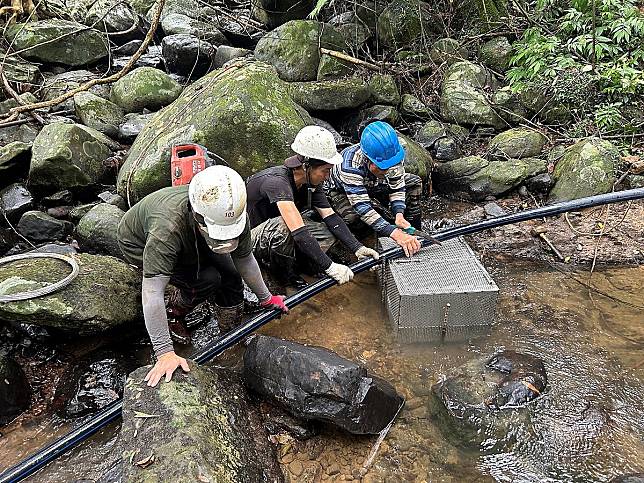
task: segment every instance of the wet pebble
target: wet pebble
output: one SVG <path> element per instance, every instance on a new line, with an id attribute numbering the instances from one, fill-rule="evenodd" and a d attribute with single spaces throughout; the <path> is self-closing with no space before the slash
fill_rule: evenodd
<path id="1" fill-rule="evenodd" d="M 304 469 L 303 464 L 298 460 L 296 460 L 289 464 L 288 469 L 291 474 L 297 477 L 298 477 L 303 473 Z"/>

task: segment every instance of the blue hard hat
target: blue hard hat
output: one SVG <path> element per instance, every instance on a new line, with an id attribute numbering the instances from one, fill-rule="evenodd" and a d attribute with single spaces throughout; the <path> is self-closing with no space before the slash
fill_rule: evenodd
<path id="1" fill-rule="evenodd" d="M 385 122 L 381 121 L 375 121 L 366 126 L 361 136 L 360 145 L 362 152 L 379 168 L 385 170 L 390 168 L 400 163 L 404 158 L 405 152 L 399 141 L 396 133 L 392 126 Z"/>

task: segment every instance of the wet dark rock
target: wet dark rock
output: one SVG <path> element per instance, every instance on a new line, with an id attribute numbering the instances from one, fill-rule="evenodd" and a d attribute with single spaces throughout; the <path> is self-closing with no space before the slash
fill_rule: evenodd
<path id="1" fill-rule="evenodd" d="M 162 50 L 167 69 L 172 72 L 187 76 L 200 77 L 213 69 L 216 49 L 213 45 L 193 35 L 185 34 L 175 34 L 164 37 L 162 41 Z"/>
<path id="2" fill-rule="evenodd" d="M 107 203 L 100 203 L 91 209 L 79 222 L 76 231 L 81 248 L 85 251 L 93 253 L 105 254 L 120 257 L 122 256 L 117 240 L 117 232 L 118 224 L 125 212 L 118 207 Z"/>
<path id="3" fill-rule="evenodd" d="M 395 127 L 399 123 L 400 117 L 399 113 L 395 107 L 390 105 L 375 105 L 360 110 L 357 114 L 350 116 L 346 121 L 347 128 L 349 132 L 354 132 L 359 135 L 360 135 L 365 127 L 372 122 L 379 120 L 387 122 Z"/>
<path id="4" fill-rule="evenodd" d="M 133 66 L 136 68 L 143 68 L 141 67 L 149 68 L 162 69 L 164 65 L 164 60 L 160 51 L 156 52 L 151 52 L 151 47 L 147 52 L 140 56 Z M 113 69 L 119 70 L 129 63 L 130 56 L 114 57 L 112 64 Z"/>
<path id="5" fill-rule="evenodd" d="M 252 2 L 251 17 L 265 25 L 271 30 L 291 20 L 296 20 L 305 19 L 312 10 L 315 4 L 315 0 L 258 0 Z"/>
<path id="6" fill-rule="evenodd" d="M 113 193 L 109 191 L 105 191 L 98 194 L 98 198 L 102 200 L 105 203 L 116 206 L 123 211 L 127 211 L 128 207 L 125 199 L 116 193 Z"/>
<path id="7" fill-rule="evenodd" d="M 51 217 L 58 219 L 67 219 L 72 208 L 71 206 L 57 206 L 59 207 L 48 208 L 46 212 Z"/>
<path id="8" fill-rule="evenodd" d="M 166 36 L 171 36 L 177 34 L 187 34 L 198 37 L 200 39 L 205 41 L 214 46 L 218 46 L 227 42 L 225 35 L 211 22 L 205 22 L 180 13 L 172 13 L 163 17 L 161 24 Z"/>
<path id="9" fill-rule="evenodd" d="M 119 127 L 119 138 L 126 142 L 134 142 L 139 133 L 140 133 L 154 115 L 154 113 L 147 114 L 128 114 L 125 116 L 125 120 Z"/>
<path id="10" fill-rule="evenodd" d="M 109 38 L 113 41 L 120 43 L 124 43 L 134 39 L 139 39 L 143 37 L 144 33 L 139 16 L 129 4 L 118 0 L 99 0 L 92 3 L 88 10 L 85 23 L 95 25 L 100 31 L 120 34 Z"/>
<path id="11" fill-rule="evenodd" d="M 60 205 L 68 205 L 72 203 L 73 199 L 73 194 L 68 190 L 61 190 L 49 196 L 43 197 L 41 200 L 41 204 L 45 207 L 54 207 Z"/>
<path id="12" fill-rule="evenodd" d="M 436 400 L 429 405 L 433 417 L 439 420 L 441 429 L 464 444 L 479 444 L 486 435 L 502 438 L 501 433 L 510 431 L 512 424 L 520 424 L 522 416 L 519 412 L 507 412 L 509 418 L 504 418 L 505 410 L 520 408 L 543 394 L 547 385 L 547 377 L 543 362 L 539 358 L 509 350 L 505 350 L 490 357 L 477 358 L 455 369 L 443 380 L 431 387 Z"/>
<path id="13" fill-rule="evenodd" d="M 125 383 L 128 374 L 139 366 L 139 361 L 132 355 L 125 355 L 102 349 L 91 353 L 74 362 L 69 370 L 64 373 L 56 388 L 54 404 L 62 416 L 68 418 L 75 418 L 94 413 L 122 396 Z"/>
<path id="14" fill-rule="evenodd" d="M 31 144 L 17 141 L 4 143 L 0 137 L 0 144 L 3 144 L 0 148 L 0 176 L 2 180 L 0 187 L 5 186 L 10 183 L 26 177 L 29 167 L 31 148 Z M 3 128 L 3 130 L 8 128 Z"/>
<path id="15" fill-rule="evenodd" d="M 267 431 L 272 435 L 287 432 L 295 438 L 299 440 L 305 440 L 310 438 L 319 434 L 319 429 L 315 422 L 294 417 L 283 409 L 279 407 L 267 404 L 262 405 L 262 413 Z"/>
<path id="16" fill-rule="evenodd" d="M 252 54 L 252 51 L 244 48 L 233 47 L 226 45 L 220 45 L 217 49 L 214 59 L 214 67 L 219 68 L 231 60 L 242 57 L 248 56 Z"/>
<path id="17" fill-rule="evenodd" d="M 23 214 L 18 223 L 17 230 L 26 238 L 35 243 L 39 243 L 58 240 L 61 240 L 70 233 L 74 226 L 69 222 L 62 221 L 40 211 L 32 210 Z"/>
<path id="18" fill-rule="evenodd" d="M 462 155 L 458 142 L 454 138 L 450 137 L 444 137 L 436 141 L 433 148 L 434 155 L 436 159 L 443 161 L 450 161 L 458 158 Z"/>
<path id="19" fill-rule="evenodd" d="M 119 56 L 130 56 L 134 54 L 139 49 L 143 42 L 142 40 L 136 39 L 137 40 L 132 40 L 112 50 L 112 54 Z"/>
<path id="20" fill-rule="evenodd" d="M 244 355 L 244 380 L 250 388 L 298 416 L 307 419 L 317 419 L 335 424 L 353 433 L 360 434 L 376 434 L 391 422 L 403 402 L 402 398 L 388 382 L 368 374 L 367 369 L 324 348 L 304 345 L 271 337 L 258 335 L 251 340 Z"/>
<path id="21" fill-rule="evenodd" d="M 123 481 L 199 481 L 280 482 L 284 480 L 274 452 L 256 409 L 250 403 L 243 385 L 238 376 L 223 369 L 199 366 L 190 363 L 190 373 L 177 372 L 170 383 L 160 382 L 159 387 L 151 388 L 143 380 L 150 366 L 139 368 L 128 377 L 124 394 L 123 423 L 120 435 L 123 447 Z M 135 464 L 151 456 L 155 457 L 151 464 Z"/>
<path id="22" fill-rule="evenodd" d="M 17 220 L 27 211 L 32 208 L 34 200 L 30 192 L 26 189 L 24 185 L 18 183 L 14 183 L 0 191 L 0 207 L 5 216 L 11 221 Z"/>
<path id="23" fill-rule="evenodd" d="M 30 389 L 27 383 L 24 373 L 19 365 L 4 351 L 0 350 L 0 425 L 5 425 L 21 412 L 28 407 L 30 399 Z"/>
<path id="24" fill-rule="evenodd" d="M 552 176 L 548 173 L 543 173 L 536 176 L 529 178 L 525 181 L 525 185 L 530 192 L 535 193 L 543 194 L 547 194 L 554 185 L 555 181 Z"/>

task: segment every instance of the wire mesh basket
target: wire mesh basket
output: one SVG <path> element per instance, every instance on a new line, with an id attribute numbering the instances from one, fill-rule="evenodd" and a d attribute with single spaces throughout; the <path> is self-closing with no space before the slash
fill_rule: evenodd
<path id="1" fill-rule="evenodd" d="M 444 242 L 441 246 L 434 245 L 423 248 L 414 257 L 389 260 L 380 267 L 378 274 L 384 305 L 387 311 L 389 320 L 398 339 L 405 342 L 460 340 L 473 334 L 482 332 L 493 323 L 498 297 L 498 288 L 473 251 L 461 237 Z M 379 238 L 378 244 L 381 251 L 397 246 L 391 238 Z"/>

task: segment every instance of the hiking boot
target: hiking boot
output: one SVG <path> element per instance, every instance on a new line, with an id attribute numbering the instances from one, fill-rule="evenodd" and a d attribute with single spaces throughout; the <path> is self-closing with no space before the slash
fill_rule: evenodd
<path id="1" fill-rule="evenodd" d="M 168 325 L 171 339 L 178 344 L 187 345 L 191 343 L 191 337 L 186 326 L 182 320 L 176 319 L 168 319 Z"/>
<path id="2" fill-rule="evenodd" d="M 240 326 L 243 320 L 243 316 L 244 302 L 241 302 L 240 304 L 228 307 L 223 307 L 216 304 L 213 304 L 215 311 L 215 316 L 217 319 L 219 325 L 220 335 L 223 335 Z"/>
<path id="3" fill-rule="evenodd" d="M 299 290 L 307 286 L 309 284 L 296 272 L 296 258 L 275 253 L 271 253 L 271 263 L 272 261 L 271 271 L 281 284 L 292 287 Z"/>
<path id="4" fill-rule="evenodd" d="M 177 319 L 184 319 L 187 314 L 195 307 L 184 299 L 179 289 L 172 287 L 166 298 L 165 305 L 166 303 L 166 311 L 168 318 Z"/>

